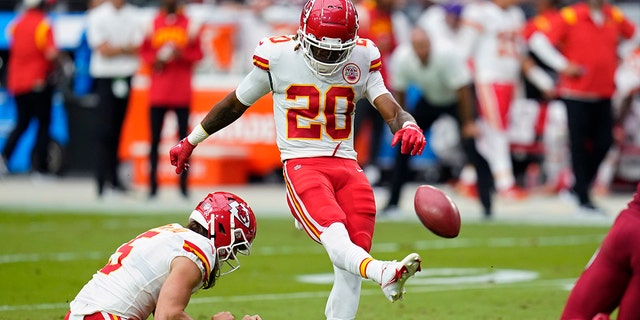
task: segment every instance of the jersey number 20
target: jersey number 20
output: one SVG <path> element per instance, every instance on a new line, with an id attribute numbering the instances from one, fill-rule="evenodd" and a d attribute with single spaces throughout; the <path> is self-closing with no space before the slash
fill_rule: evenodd
<path id="1" fill-rule="evenodd" d="M 295 100 L 299 98 L 308 98 L 308 103 L 306 108 L 296 108 L 287 110 L 287 124 L 288 138 L 293 139 L 322 139 L 322 124 L 312 122 L 323 113 L 326 120 L 326 132 L 333 140 L 343 140 L 348 138 L 351 133 L 352 114 L 355 107 L 354 101 L 355 97 L 355 93 L 351 87 L 337 86 L 333 86 L 328 89 L 324 95 L 324 108 L 322 108 L 321 101 L 321 92 L 317 87 L 310 85 L 293 85 L 287 89 L 286 94 L 288 100 Z M 337 106 L 340 99 L 346 100 L 346 110 L 338 110 Z M 307 126 L 301 126 L 298 121 L 299 118 L 309 119 L 311 123 Z M 344 116 L 344 120 L 343 125 L 338 125 L 337 116 Z"/>

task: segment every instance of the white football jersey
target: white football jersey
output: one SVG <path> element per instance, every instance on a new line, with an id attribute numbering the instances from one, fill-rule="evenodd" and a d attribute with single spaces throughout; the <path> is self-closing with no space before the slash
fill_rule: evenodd
<path id="1" fill-rule="evenodd" d="M 199 286 L 193 288 L 193 292 L 197 291 L 208 277 L 212 271 L 215 261 L 215 250 L 212 242 L 205 237 L 177 224 L 170 224 L 153 229 L 141 234 L 132 240 L 120 246 L 110 258 L 106 266 L 94 274 L 92 279 L 85 285 L 70 304 L 70 309 L 73 316 L 92 314 L 96 312 L 105 312 L 126 318 L 146 319 L 155 309 L 161 287 L 169 275 L 171 262 L 177 257 L 186 257 L 193 261 L 202 272 L 202 281 Z"/>
<path id="2" fill-rule="evenodd" d="M 325 77 L 316 75 L 306 64 L 302 50 L 293 36 L 286 35 L 263 39 L 256 48 L 253 59 L 255 67 L 243 80 L 236 90 L 237 97 L 244 105 L 250 105 L 269 92 L 273 93 L 273 107 L 278 147 L 283 161 L 292 158 L 300 158 L 330 156 L 355 159 L 353 123 L 355 106 L 358 100 L 365 97 L 371 102 L 380 95 L 389 92 L 385 86 L 379 71 L 382 64 L 379 51 L 373 42 L 367 39 L 359 39 L 350 57 L 335 74 Z"/>
<path id="3" fill-rule="evenodd" d="M 472 59 L 474 66 L 474 75 L 476 80 L 482 82 L 514 82 L 518 81 L 520 73 L 521 58 L 524 52 L 525 44 L 522 35 L 525 19 L 524 12 L 516 5 L 503 9 L 491 1 L 472 2 L 464 7 L 462 14 L 463 25 L 460 36 L 461 45 L 466 56 Z"/>

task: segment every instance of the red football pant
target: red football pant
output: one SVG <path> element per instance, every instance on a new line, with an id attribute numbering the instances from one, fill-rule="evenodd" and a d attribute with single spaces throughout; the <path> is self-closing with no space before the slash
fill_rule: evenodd
<path id="1" fill-rule="evenodd" d="M 477 83 L 475 87 L 476 88 L 479 112 L 479 116 L 483 118 L 490 126 L 501 131 L 505 131 L 508 127 L 509 119 L 508 121 L 510 107 L 513 102 L 515 91 L 515 85 L 511 83 Z"/>
<path id="2" fill-rule="evenodd" d="M 97 312 L 95 313 L 90 315 L 86 315 L 82 318 L 85 320 L 119 320 L 124 319 L 118 316 L 106 313 L 107 312 Z M 65 320 L 69 320 L 71 315 L 71 314 L 70 310 L 66 315 L 64 319 Z"/>
<path id="3" fill-rule="evenodd" d="M 293 215 L 312 239 L 320 243 L 320 236 L 324 230 L 334 222 L 344 223 L 352 242 L 370 252 L 375 222 L 376 205 L 373 190 L 359 164 L 354 160 L 332 157 L 288 159 L 284 165 L 284 176 L 287 189 L 287 202 Z"/>

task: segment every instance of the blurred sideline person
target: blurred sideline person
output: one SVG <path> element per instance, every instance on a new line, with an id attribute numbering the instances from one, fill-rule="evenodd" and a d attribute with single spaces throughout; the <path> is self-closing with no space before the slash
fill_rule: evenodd
<path id="1" fill-rule="evenodd" d="M 520 72 L 524 71 L 526 75 L 545 91 L 553 91 L 553 80 L 536 66 L 524 58 L 524 43 L 521 32 L 525 22 L 524 12 L 516 5 L 517 0 L 491 0 L 466 4 L 462 13 L 462 25 L 459 35 L 461 51 L 464 58 L 472 62 L 475 86 L 478 103 L 479 123 L 478 150 L 488 160 L 494 177 L 496 191 L 500 197 L 519 200 L 527 197 L 528 193 L 517 185 L 513 171 L 509 138 L 508 133 L 510 108 L 517 94 L 517 88 L 520 83 Z"/>
<path id="2" fill-rule="evenodd" d="M 640 234 L 638 230 L 640 226 L 640 182 L 635 193 L 625 209 L 620 212 L 602 243 L 595 253 L 578 279 L 569 296 L 561 316 L 561 320 L 608 320 L 611 313 L 618 308 L 617 320 L 637 319 L 640 314 L 640 265 Z"/>
<path id="3" fill-rule="evenodd" d="M 274 0 L 248 0 L 245 5 L 238 14 L 238 32 L 236 32 L 235 42 L 236 46 L 234 58 L 234 71 L 241 74 L 248 73 L 253 67 L 252 58 L 254 49 L 258 42 L 264 38 L 274 35 L 275 31 L 274 25 L 269 21 L 268 12 L 270 8 L 274 5 Z"/>
<path id="4" fill-rule="evenodd" d="M 510 130 L 513 143 L 532 149 L 532 156 L 541 156 L 540 163 L 545 179 L 542 189 L 545 193 L 554 193 L 563 192 L 570 187 L 571 179 L 566 119 L 566 109 L 555 94 L 551 96 L 541 90 L 526 77 L 522 76 L 524 83 L 524 97 L 515 101 L 514 108 L 525 113 L 511 116 L 512 124 Z M 536 31 L 548 32 L 551 26 L 551 22 L 558 13 L 560 5 L 560 0 L 540 0 L 535 2 L 535 15 L 526 22 L 523 34 L 527 42 Z M 538 58 L 538 56 L 527 47 L 527 54 L 537 66 L 556 81 L 558 77 L 557 72 Z M 533 158 L 531 165 L 538 165 Z"/>
<path id="5" fill-rule="evenodd" d="M 640 118 L 640 45 L 639 43 L 634 50 L 628 54 L 617 68 L 614 77 L 616 88 L 612 101 L 614 109 L 614 123 L 613 132 L 614 144 L 599 168 L 592 188 L 594 193 L 598 195 L 607 195 L 610 191 L 611 184 L 616 176 L 627 181 L 636 181 L 638 176 L 634 168 L 638 166 L 632 159 L 637 158 L 640 142 L 640 131 L 637 129 Z"/>
<path id="6" fill-rule="evenodd" d="M 149 94 L 150 106 L 149 111 L 151 135 L 149 159 L 149 199 L 157 197 L 158 185 L 157 177 L 158 157 L 158 152 L 165 116 L 168 111 L 173 111 L 177 117 L 179 141 L 188 135 L 189 115 L 192 93 L 191 81 L 195 64 L 203 57 L 200 38 L 200 25 L 185 15 L 179 0 L 163 0 L 160 9 L 147 33 L 140 50 L 141 58 L 151 68 L 151 80 Z M 188 198 L 187 174 L 185 170 L 180 177 L 180 191 L 183 198 Z"/>
<path id="7" fill-rule="evenodd" d="M 363 0 L 358 3 L 356 7 L 359 12 L 359 37 L 369 39 L 375 43 L 381 55 L 382 66 L 380 71 L 386 84 L 389 80 L 389 74 L 387 66 L 392 52 L 401 41 L 401 36 L 409 32 L 409 22 L 401 11 L 397 10 L 399 0 Z M 371 183 L 375 184 L 380 182 L 380 168 L 377 160 L 383 135 L 384 125 L 384 120 L 367 99 L 361 99 L 358 103 L 354 120 L 354 134 L 358 136 L 364 125 L 368 123 L 370 132 L 367 140 L 368 146 L 368 151 L 365 158 L 360 161 Z M 361 147 L 356 144 L 357 149 Z"/>
<path id="8" fill-rule="evenodd" d="M 420 27 L 414 27 L 411 33 L 411 43 L 399 46 L 391 56 L 391 78 L 390 85 L 395 97 L 400 105 L 405 105 L 405 97 L 407 88 L 411 85 L 417 86 L 421 93 L 421 98 L 413 109 L 412 114 L 421 128 L 428 130 L 436 120 L 442 116 L 448 115 L 454 118 L 460 128 L 461 141 L 468 161 L 474 165 L 478 179 L 478 190 L 485 217 L 491 217 L 491 197 L 493 181 L 488 163 L 476 150 L 474 138 L 477 130 L 475 124 L 471 74 L 466 64 L 453 48 L 441 42 L 437 43 L 433 42 L 425 30 Z M 392 174 L 389 199 L 383 213 L 387 215 L 393 215 L 398 209 L 402 186 L 409 180 L 409 156 L 398 151 L 395 158 Z"/>
<path id="9" fill-rule="evenodd" d="M 459 42 L 458 37 L 461 21 L 461 15 L 463 7 L 462 3 L 456 0 L 432 4 L 421 13 L 416 22 L 416 25 L 421 27 L 428 32 L 430 37 L 434 43 L 438 43 L 439 47 L 443 43 L 449 46 L 456 46 Z"/>
<path id="10" fill-rule="evenodd" d="M 619 62 L 618 51 L 621 39 L 633 39 L 635 31 L 635 27 L 618 8 L 610 5 L 604 0 L 590 0 L 562 8 L 551 22 L 549 32 L 535 32 L 529 40 L 530 49 L 543 61 L 559 73 L 558 93 L 566 108 L 567 114 L 571 161 L 574 178 L 572 189 L 579 203 L 578 214 L 605 214 L 591 201 L 590 190 L 599 167 L 612 145 L 613 116 L 611 99 L 615 89 L 614 74 Z"/>
<path id="11" fill-rule="evenodd" d="M 16 123 L 8 137 L 0 158 L 0 177 L 8 172 L 8 163 L 16 147 L 19 140 L 29 126 L 32 119 L 37 119 L 38 126 L 32 166 L 35 172 L 42 174 L 48 174 L 48 148 L 50 137 L 49 130 L 51 118 L 53 86 L 49 78 L 56 65 L 56 61 L 59 56 L 59 51 L 55 43 L 53 29 L 47 16 L 48 2 L 44 0 L 25 0 L 23 4 L 26 10 L 10 25 L 10 44 L 7 79 L 7 89 L 13 96 L 15 100 L 17 118 Z"/>
<path id="12" fill-rule="evenodd" d="M 186 227 L 173 223 L 151 229 L 121 245 L 111 257 L 106 265 L 95 273 L 91 279 L 70 303 L 70 309 L 64 319 L 68 320 L 129 319 L 147 319 L 152 314 L 154 319 L 192 319 L 185 311 L 193 293 L 200 289 L 208 289 L 214 286 L 218 278 L 240 268 L 237 254 L 249 255 L 257 229 L 257 221 L 251 208 L 245 201 L 236 195 L 225 192 L 214 192 L 207 195 L 195 208 L 191 213 Z M 230 312 L 221 312 L 213 315 L 212 320 L 234 320 Z M 245 315 L 242 320 L 261 320 L 260 316 Z"/>
<path id="13" fill-rule="evenodd" d="M 131 82 L 132 77 L 139 67 L 138 49 L 144 37 L 140 22 L 139 11 L 124 0 L 106 0 L 88 12 L 87 39 L 92 50 L 90 65 L 90 74 L 94 79 L 95 89 L 99 99 L 97 109 L 98 125 L 98 143 L 95 158 L 97 191 L 98 197 L 102 197 L 107 183 L 116 191 L 124 192 L 128 190 L 118 176 L 119 162 L 118 152 L 121 132 L 129 101 Z"/>
<path id="14" fill-rule="evenodd" d="M 304 229 L 311 239 L 323 245 L 333 265 L 334 281 L 325 310 L 326 319 L 354 319 L 358 309 L 362 279 L 371 279 L 380 285 L 385 296 L 392 302 L 403 298 L 405 282 L 420 269 L 421 257 L 413 252 L 399 262 L 376 260 L 370 254 L 376 216 L 376 205 L 373 190 L 357 160 L 357 155 L 354 149 L 353 120 L 356 102 L 361 99 L 368 99 L 377 109 L 395 134 L 392 144 L 401 143 L 403 153 L 422 154 L 426 143 L 423 133 L 411 115 L 404 111 L 385 87 L 380 71 L 381 63 L 379 50 L 371 40 L 357 37 L 358 15 L 351 0 L 309 0 L 302 10 L 298 34 L 271 37 L 260 42 L 255 51 L 253 59 L 255 67 L 240 83 L 236 90 L 214 105 L 197 127 L 184 139 L 170 150 L 171 163 L 179 174 L 188 167 L 188 159 L 198 143 L 234 122 L 258 99 L 271 92 L 273 96 L 277 143 L 284 166 L 283 170 L 287 191 L 287 201 L 298 228 Z"/>

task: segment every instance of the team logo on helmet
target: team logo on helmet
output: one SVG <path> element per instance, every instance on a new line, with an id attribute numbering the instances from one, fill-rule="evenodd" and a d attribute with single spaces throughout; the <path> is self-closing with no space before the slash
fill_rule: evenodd
<path id="1" fill-rule="evenodd" d="M 236 201 L 234 201 L 228 204 L 231 208 L 230 211 L 233 217 L 234 217 L 246 227 L 249 228 L 250 224 L 249 212 L 245 205 L 240 203 Z"/>
<path id="2" fill-rule="evenodd" d="M 361 74 L 360 69 L 356 64 L 352 63 L 347 63 L 343 68 L 342 72 L 343 78 L 346 82 L 350 84 L 354 84 L 358 82 L 360 80 L 360 76 Z"/>

